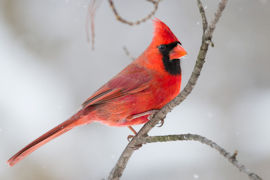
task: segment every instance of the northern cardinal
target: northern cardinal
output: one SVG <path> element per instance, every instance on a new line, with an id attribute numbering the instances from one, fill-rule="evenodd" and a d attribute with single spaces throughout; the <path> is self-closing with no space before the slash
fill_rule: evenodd
<path id="1" fill-rule="evenodd" d="M 131 125 L 146 123 L 148 121 L 148 117 L 156 110 L 160 109 L 179 94 L 181 82 L 181 75 L 180 58 L 187 54 L 182 45 L 166 24 L 158 19 L 154 19 L 154 35 L 151 43 L 145 51 L 135 60 L 98 90 L 82 104 L 82 108 L 74 115 L 69 119 L 65 121 L 41 136 L 29 144 L 13 156 L 7 161 L 11 167 L 41 146 L 53 139 L 77 126 L 91 123 L 97 121 L 112 126 L 129 126 L 132 130 Z"/>

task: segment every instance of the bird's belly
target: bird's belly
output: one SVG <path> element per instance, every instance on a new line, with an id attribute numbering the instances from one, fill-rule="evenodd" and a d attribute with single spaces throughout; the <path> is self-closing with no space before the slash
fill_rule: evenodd
<path id="1" fill-rule="evenodd" d="M 153 108 L 147 99 L 151 99 L 150 98 L 148 93 L 143 94 L 140 94 L 140 96 L 135 95 L 137 94 L 129 95 L 112 100 L 103 104 L 98 105 L 93 112 L 89 114 L 89 117 L 95 117 L 95 121 L 98 121 L 111 126 L 125 126 L 144 123 L 148 121 L 147 116 L 143 116 L 139 118 L 128 120 L 127 120 L 130 116 L 144 112 L 153 109 Z M 141 97 L 143 96 L 144 98 Z"/>
<path id="2" fill-rule="evenodd" d="M 161 89 L 163 88 L 156 88 L 151 90 L 147 90 L 142 92 L 124 96 L 115 99 L 110 101 L 103 104 L 98 105 L 88 116 L 95 119 L 93 120 L 112 126 L 124 126 L 140 124 L 148 122 L 148 116 L 150 115 L 146 115 L 136 118 L 132 119 L 126 118 L 134 115 L 146 112 L 152 110 L 156 110 L 160 109 L 170 101 L 177 95 L 179 90 L 176 88 L 170 87 L 172 88 Z"/>

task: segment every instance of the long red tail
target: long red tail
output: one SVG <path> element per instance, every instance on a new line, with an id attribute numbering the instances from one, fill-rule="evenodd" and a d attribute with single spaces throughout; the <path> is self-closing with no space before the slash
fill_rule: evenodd
<path id="1" fill-rule="evenodd" d="M 79 112 L 74 115 L 69 119 L 60 124 L 54 128 L 50 130 L 32 142 L 26 146 L 21 150 L 13 156 L 6 162 L 11 166 L 15 165 L 15 164 L 40 147 L 53 139 L 66 132 L 77 126 L 88 123 L 84 120 L 85 118 L 86 117 L 82 115 L 82 110 L 79 111 Z"/>

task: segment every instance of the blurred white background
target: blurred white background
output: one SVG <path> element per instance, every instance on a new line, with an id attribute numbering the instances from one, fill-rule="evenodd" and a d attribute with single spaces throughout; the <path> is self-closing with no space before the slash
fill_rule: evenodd
<path id="1" fill-rule="evenodd" d="M 93 180 L 106 178 L 127 143 L 126 137 L 131 133 L 127 128 L 110 127 L 97 123 L 77 128 L 47 144 L 13 167 L 7 167 L 6 160 L 31 141 L 67 118 L 77 111 L 81 103 L 105 82 L 131 62 L 121 47 L 127 46 L 132 56 L 138 56 L 151 41 L 153 28 L 151 21 L 135 26 L 129 26 L 116 21 L 107 1 L 103 0 L 96 14 L 96 50 L 91 52 L 91 46 L 87 43 L 85 30 L 88 0 L 49 0 L 45 1 L 27 0 L 0 0 L 0 148 L 0 179 L 7 180 L 75 180 Z M 237 149 L 239 153 L 238 160 L 265 179 L 270 179 L 270 74 L 269 48 L 270 36 L 270 0 L 230 0 L 214 34 L 215 47 L 209 49 L 205 65 L 194 91 L 181 105 L 173 110 L 167 117 L 163 127 L 153 129 L 150 134 L 154 135 L 188 133 L 195 133 L 208 137 L 232 152 Z M 146 145 L 133 155 L 122 178 L 130 180 L 145 179 L 169 180 L 182 179 L 188 180 L 199 179 L 204 180 L 215 179 L 224 180 L 231 179 L 244 180 L 248 179 L 215 151 L 204 145 L 194 142 L 173 142 Z M 170 0 L 161 2 L 156 16 L 165 22 L 179 38 L 190 55 L 182 61 L 183 77 L 183 87 L 187 81 L 194 65 L 201 39 L 201 20 L 195 1 Z M 152 10 L 151 4 L 142 0 L 138 1 L 119 1 L 114 1 L 120 14 L 131 20 L 139 19 Z M 208 15 L 211 15 L 216 8 L 217 1 L 203 0 Z"/>

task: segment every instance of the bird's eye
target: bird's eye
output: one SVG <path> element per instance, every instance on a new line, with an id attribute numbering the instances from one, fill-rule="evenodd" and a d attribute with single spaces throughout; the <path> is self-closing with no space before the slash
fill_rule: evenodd
<path id="1" fill-rule="evenodd" d="M 162 45 L 158 46 L 158 49 L 161 50 L 165 50 L 166 48 L 166 46 L 165 45 Z"/>

